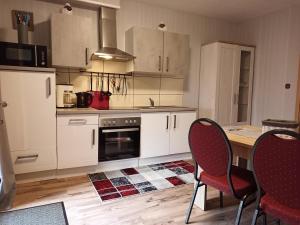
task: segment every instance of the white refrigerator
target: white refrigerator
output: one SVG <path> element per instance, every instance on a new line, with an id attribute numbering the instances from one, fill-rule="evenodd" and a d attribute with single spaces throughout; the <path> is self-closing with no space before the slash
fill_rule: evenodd
<path id="1" fill-rule="evenodd" d="M 11 208 L 15 194 L 15 177 L 12 163 L 10 153 L 8 142 L 7 132 L 6 128 L 4 115 L 3 111 L 3 107 L 6 107 L 6 103 L 2 101 L 1 94 L 1 90 L 0 93 L 0 211 L 6 210 Z"/>

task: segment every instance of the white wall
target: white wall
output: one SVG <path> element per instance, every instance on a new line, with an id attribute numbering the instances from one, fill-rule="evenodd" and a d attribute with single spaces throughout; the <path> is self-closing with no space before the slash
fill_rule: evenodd
<path id="1" fill-rule="evenodd" d="M 209 18 L 178 11 L 176 11 L 144 3 L 134 0 L 121 0 L 121 8 L 117 14 L 117 25 L 118 47 L 125 50 L 125 40 L 124 36 L 126 30 L 133 26 L 140 26 L 144 27 L 157 28 L 158 24 L 162 21 L 167 25 L 168 31 L 182 33 L 190 35 L 191 58 L 190 73 L 189 78 L 185 80 L 183 104 L 189 106 L 198 107 L 198 93 L 199 79 L 200 57 L 200 49 L 202 44 L 219 40 L 228 41 L 234 41 L 235 37 L 234 33 L 236 26 L 233 24 L 214 19 Z"/>
<path id="2" fill-rule="evenodd" d="M 299 8 L 291 7 L 291 8 L 267 15 L 238 25 L 238 38 L 240 42 L 255 45 L 256 49 L 254 77 L 254 87 L 252 115 L 252 123 L 260 125 L 262 120 L 267 118 L 282 119 L 294 119 L 295 115 L 295 107 L 298 71 L 300 47 L 300 12 Z M 285 83 L 291 83 L 291 89 L 285 89 Z"/>

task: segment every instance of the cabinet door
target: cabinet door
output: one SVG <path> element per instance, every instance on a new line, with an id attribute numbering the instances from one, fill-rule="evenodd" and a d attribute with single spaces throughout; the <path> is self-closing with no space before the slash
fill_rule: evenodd
<path id="1" fill-rule="evenodd" d="M 170 154 L 184 153 L 190 151 L 188 140 L 188 135 L 191 124 L 195 121 L 196 117 L 196 112 L 179 112 L 177 113 L 171 113 L 171 117 L 170 138 Z"/>
<path id="2" fill-rule="evenodd" d="M 159 156 L 168 155 L 169 153 L 169 141 L 170 119 L 170 113 L 143 113 L 141 116 L 141 158 L 155 157 Z"/>
<path id="3" fill-rule="evenodd" d="M 55 73 L 12 71 L 0 71 L 1 83 L 1 93 L 3 101 L 7 102 L 7 107 L 4 108 L 4 115 L 7 127 L 9 143 L 12 154 L 15 167 L 16 173 L 34 172 L 35 171 L 56 169 L 56 117 L 55 94 Z"/>
<path id="4" fill-rule="evenodd" d="M 174 75 L 182 77 L 187 76 L 189 72 L 190 63 L 189 59 L 190 57 L 189 40 L 189 36 L 187 35 L 172 33 L 168 32 L 164 32 L 164 65 L 163 69 L 164 74 L 170 75 Z"/>
<path id="5" fill-rule="evenodd" d="M 254 48 L 248 47 L 239 46 L 237 50 L 237 64 L 238 68 L 235 75 L 235 84 L 234 88 L 235 90 L 234 97 L 234 101 L 233 122 L 235 124 L 250 124 L 251 116 L 252 95 L 253 75 L 254 53 Z"/>
<path id="6" fill-rule="evenodd" d="M 134 27 L 126 33 L 126 50 L 135 56 L 136 58 L 134 61 L 134 71 L 140 71 L 150 73 L 157 73 L 162 72 L 163 48 L 163 32 L 158 30 L 154 30 L 146 28 L 142 28 Z M 131 38 L 133 40 L 127 40 Z"/>
<path id="7" fill-rule="evenodd" d="M 89 34 L 92 29 L 92 22 L 91 18 L 81 16 L 58 14 L 54 14 L 51 18 L 51 37 L 52 59 L 52 65 L 55 66 L 71 67 L 76 68 L 84 68 L 88 66 L 90 57 L 91 40 Z"/>
<path id="8" fill-rule="evenodd" d="M 234 113 L 234 107 L 235 79 L 235 75 L 237 68 L 237 62 L 236 58 L 237 56 L 236 52 L 237 46 L 228 44 L 220 44 L 218 55 L 219 53 L 218 60 L 218 71 L 217 94 L 217 99 L 218 97 L 217 106 L 217 114 L 216 118 L 217 122 L 223 125 L 230 125 L 233 123 Z"/>
<path id="9" fill-rule="evenodd" d="M 58 169 L 71 168 L 98 165 L 98 125 L 86 125 L 86 121 L 83 117 L 81 125 L 80 120 L 76 119 L 73 123 L 71 118 L 69 125 L 60 125 L 58 120 L 57 135 L 57 142 L 58 164 Z"/>

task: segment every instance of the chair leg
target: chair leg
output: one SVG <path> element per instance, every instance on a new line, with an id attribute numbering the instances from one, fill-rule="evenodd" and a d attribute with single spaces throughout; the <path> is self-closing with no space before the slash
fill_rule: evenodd
<path id="1" fill-rule="evenodd" d="M 239 225 L 240 223 L 241 218 L 244 207 L 245 197 L 244 199 L 240 201 L 239 207 L 235 223 L 235 225 Z"/>
<path id="2" fill-rule="evenodd" d="M 253 216 L 251 225 L 256 225 L 257 220 L 259 213 L 259 209 L 256 209 Z"/>
<path id="3" fill-rule="evenodd" d="M 223 208 L 223 192 L 220 191 L 220 208 Z"/>
<path id="4" fill-rule="evenodd" d="M 263 225 L 267 225 L 267 215 L 265 213 L 261 216 L 263 216 Z"/>
<path id="5" fill-rule="evenodd" d="M 187 212 L 185 223 L 188 224 L 189 222 L 190 217 L 193 207 L 197 193 L 198 189 L 201 185 L 200 186 L 200 181 L 198 181 L 193 193 L 192 200 L 190 203 L 190 205 Z"/>

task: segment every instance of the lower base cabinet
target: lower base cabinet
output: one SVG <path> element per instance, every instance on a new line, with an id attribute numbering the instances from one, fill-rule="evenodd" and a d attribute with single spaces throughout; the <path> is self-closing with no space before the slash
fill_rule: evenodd
<path id="1" fill-rule="evenodd" d="M 58 169 L 62 169 L 80 167 L 91 166 L 98 165 L 98 115 L 86 115 L 82 116 L 57 116 L 57 145 L 58 165 Z"/>
<path id="2" fill-rule="evenodd" d="M 162 156 L 166 155 L 175 154 L 185 153 L 190 151 L 188 141 L 188 135 L 190 126 L 196 118 L 196 112 L 192 111 L 186 112 L 175 112 L 167 113 L 169 112 L 157 113 L 142 113 L 141 118 L 141 158 L 146 158 Z"/>
<path id="3" fill-rule="evenodd" d="M 56 142 L 56 116 L 55 93 L 55 72 L 40 72 L 26 71 L 0 70 L 0 89 L 1 101 L 6 104 L 3 107 L 3 116 L 0 120 L 4 118 L 7 131 L 9 146 L 15 174 L 21 174 L 49 170 L 53 170 L 57 168 Z"/>

